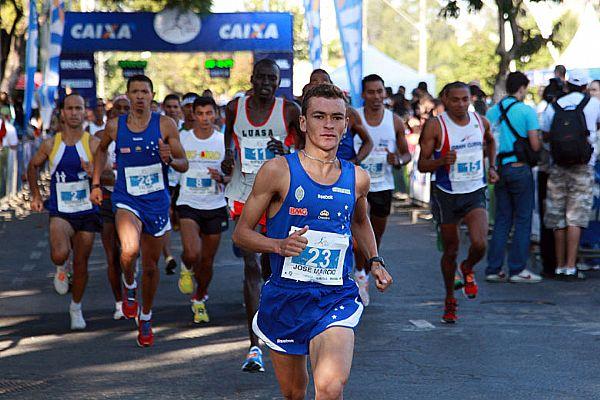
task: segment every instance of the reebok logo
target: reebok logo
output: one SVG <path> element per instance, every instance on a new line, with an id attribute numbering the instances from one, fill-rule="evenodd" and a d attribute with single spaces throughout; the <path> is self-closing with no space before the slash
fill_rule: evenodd
<path id="1" fill-rule="evenodd" d="M 319 194 L 317 195 L 318 199 L 327 200 L 333 200 L 333 195 L 327 195 Z"/>

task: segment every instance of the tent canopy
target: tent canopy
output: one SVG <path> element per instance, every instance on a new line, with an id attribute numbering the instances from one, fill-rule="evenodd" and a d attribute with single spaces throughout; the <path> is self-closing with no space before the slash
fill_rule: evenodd
<path id="1" fill-rule="evenodd" d="M 580 25 L 569 45 L 560 56 L 557 64 L 565 65 L 569 69 L 585 69 L 600 68 L 600 40 L 597 40 L 600 33 L 600 22 L 590 0 L 580 17 Z"/>
<path id="2" fill-rule="evenodd" d="M 431 74 L 421 75 L 416 71 L 409 67 L 388 56 L 371 45 L 368 45 L 363 53 L 363 77 L 372 74 L 377 74 L 383 78 L 385 85 L 391 87 L 394 93 L 400 85 L 405 86 L 408 98 L 410 93 L 416 87 L 420 81 L 427 82 L 428 86 L 430 92 L 435 92 L 435 86 L 436 82 L 435 75 Z M 345 64 L 331 72 L 330 75 L 333 83 L 343 89 L 349 91 L 349 82 Z"/>

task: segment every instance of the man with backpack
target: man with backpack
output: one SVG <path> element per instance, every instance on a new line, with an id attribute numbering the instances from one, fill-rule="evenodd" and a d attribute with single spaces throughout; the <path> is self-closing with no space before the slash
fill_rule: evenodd
<path id="1" fill-rule="evenodd" d="M 555 273 L 560 278 L 573 279 L 584 276 L 576 270 L 577 256 L 581 233 L 581 229 L 588 226 L 593 196 L 593 166 L 597 157 L 597 149 L 593 149 L 596 142 L 597 128 L 600 121 L 600 101 L 585 94 L 589 78 L 585 73 L 579 70 L 573 70 L 567 81 L 567 94 L 561 97 L 544 111 L 542 116 L 541 125 L 545 140 L 549 142 L 552 161 L 548 183 L 548 189 L 544 222 L 546 226 L 554 230 L 557 267 Z"/>
<path id="2" fill-rule="evenodd" d="M 494 229 L 488 252 L 488 265 L 486 269 L 486 281 L 493 282 L 538 283 L 543 279 L 526 268 L 528 259 L 534 200 L 534 182 L 531 168 L 537 164 L 537 153 L 540 149 L 539 126 L 535 109 L 522 102 L 526 95 L 529 79 L 521 72 L 512 72 L 507 76 L 506 88 L 508 95 L 487 112 L 486 116 L 494 128 L 497 138 L 499 152 L 497 162 L 500 179 L 495 186 L 496 211 Z M 508 255 L 508 276 L 502 269 L 504 263 L 506 246 L 513 223 L 515 228 L 512 243 Z"/>

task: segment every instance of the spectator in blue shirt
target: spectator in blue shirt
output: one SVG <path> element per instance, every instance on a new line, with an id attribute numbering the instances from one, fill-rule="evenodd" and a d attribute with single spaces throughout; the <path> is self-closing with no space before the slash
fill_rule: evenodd
<path id="1" fill-rule="evenodd" d="M 502 271 L 508 237 L 513 224 L 515 228 L 511 247 L 508 253 L 508 281 L 518 283 L 536 283 L 541 281 L 541 277 L 527 269 L 532 221 L 532 213 L 534 206 L 534 185 L 531 167 L 526 161 L 518 159 L 515 153 L 516 134 L 526 139 L 533 151 L 538 151 L 541 147 L 539 136 L 539 125 L 535 109 L 522 102 L 526 95 L 529 79 L 521 72 L 513 72 L 508 75 L 506 86 L 508 95 L 488 111 L 486 116 L 492 125 L 498 142 L 498 155 L 497 162 L 500 179 L 495 188 L 496 209 L 494 229 L 488 251 L 488 265 L 486 269 L 486 280 L 492 282 L 507 281 L 507 274 Z"/>

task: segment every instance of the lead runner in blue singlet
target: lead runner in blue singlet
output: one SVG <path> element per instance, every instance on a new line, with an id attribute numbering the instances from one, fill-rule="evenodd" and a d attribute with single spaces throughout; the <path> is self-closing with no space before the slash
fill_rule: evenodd
<path id="1" fill-rule="evenodd" d="M 179 172 L 185 172 L 188 168 L 188 162 L 180 142 L 175 122 L 171 118 L 149 111 L 154 92 L 151 80 L 142 74 L 130 77 L 127 83 L 127 95 L 131 103 L 131 113 L 108 121 L 105 131 L 96 153 L 91 199 L 96 204 L 102 204 L 102 193 L 100 187 L 101 171 L 106 163 L 107 151 L 111 142 L 115 142 L 117 173 L 112 200 L 117 232 L 121 245 L 121 255 L 120 260 L 123 272 L 124 289 L 122 308 L 123 314 L 128 318 L 138 318 L 139 326 L 137 344 L 144 347 L 153 345 L 153 335 L 151 326 L 152 306 L 159 278 L 157 265 L 163 245 L 163 235 L 171 229 L 169 216 L 170 196 L 169 197 L 167 171 L 169 166 Z M 134 275 L 134 265 L 141 247 L 142 258 L 142 289 L 143 303 L 139 314 L 136 290 L 137 286 Z"/>
<path id="2" fill-rule="evenodd" d="M 234 243 L 250 251 L 270 254 L 272 273 L 262 290 L 259 308 L 253 320 L 253 331 L 269 346 L 276 375 L 285 398 L 298 399 L 305 397 L 308 383 L 307 356 L 310 354 L 317 398 L 341 398 L 351 367 L 354 343 L 354 327 L 358 324 L 363 308 L 356 283 L 352 279 L 352 236 L 369 258 L 377 288 L 383 292 L 393 281 L 384 266 L 382 258 L 378 256 L 374 234 L 368 218 L 366 197 L 369 190 L 369 177 L 363 169 L 336 157 L 337 148 L 348 123 L 344 95 L 336 86 L 324 84 L 310 89 L 303 99 L 300 127 L 306 134 L 306 147 L 301 151 L 268 161 L 260 169 L 233 236 Z M 255 228 L 264 212 L 267 213 L 267 237 L 256 232 Z"/>

